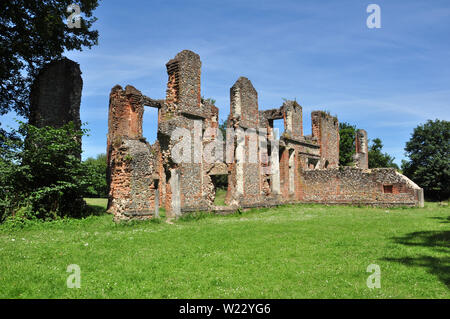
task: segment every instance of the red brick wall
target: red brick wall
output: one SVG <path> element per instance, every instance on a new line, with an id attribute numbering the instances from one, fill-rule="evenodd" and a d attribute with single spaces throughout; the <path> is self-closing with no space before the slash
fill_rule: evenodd
<path id="1" fill-rule="evenodd" d="M 322 159 L 321 168 L 334 168 L 339 166 L 339 126 L 337 118 L 330 115 L 325 112 L 321 111 L 315 111 L 311 113 L 312 123 L 312 129 L 313 137 L 316 137 L 320 146 L 320 155 Z M 324 165 L 327 161 L 329 166 Z"/>
<path id="2" fill-rule="evenodd" d="M 340 169 L 318 170 L 312 170 L 303 172 L 302 177 L 302 181 L 304 192 L 302 200 L 306 202 L 329 203 L 355 204 L 392 205 L 403 205 L 412 206 L 416 205 L 418 200 L 416 192 L 417 187 L 404 176 L 389 168 L 381 169 L 364 170 L 359 168 L 345 167 Z M 390 194 L 383 192 L 383 185 L 393 185 L 393 192 Z"/>

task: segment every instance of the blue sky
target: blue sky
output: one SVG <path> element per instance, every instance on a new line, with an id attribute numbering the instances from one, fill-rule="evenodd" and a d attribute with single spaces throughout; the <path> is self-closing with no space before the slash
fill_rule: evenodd
<path id="1" fill-rule="evenodd" d="M 247 76 L 258 91 L 260 110 L 278 107 L 283 103 L 283 98 L 296 100 L 303 106 L 304 134 L 311 134 L 310 112 L 317 109 L 326 110 L 338 116 L 340 122 L 348 122 L 366 130 L 370 138 L 380 137 L 384 144 L 384 151 L 394 156 L 398 164 L 404 157 L 404 147 L 414 128 L 428 119 L 450 120 L 450 6 L 449 0 L 331 1 L 194 1 L 141 1 L 103 0 L 96 11 L 97 21 L 95 25 L 100 35 L 98 46 L 82 52 L 68 52 L 66 56 L 80 63 L 84 83 L 81 110 L 82 121 L 86 123 L 91 135 L 83 140 L 84 158 L 105 152 L 107 128 L 109 92 L 114 85 L 133 85 L 148 96 L 157 99 L 164 99 L 167 79 L 165 63 L 183 49 L 189 49 L 199 54 L 202 61 L 202 95 L 216 99 L 220 112 L 220 119 L 225 119 L 230 111 L 229 90 L 239 76 Z M 151 143 L 156 137 L 156 111 L 147 107 L 144 119 L 144 135 Z M 366 8 L 371 2 L 381 6 L 381 29 L 368 29 Z M 2 118 L 3 125 L 12 123 L 13 113 Z"/>

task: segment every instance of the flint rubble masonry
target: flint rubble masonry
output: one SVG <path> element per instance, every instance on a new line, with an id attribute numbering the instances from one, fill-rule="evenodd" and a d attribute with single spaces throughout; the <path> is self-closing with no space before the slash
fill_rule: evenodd
<path id="1" fill-rule="evenodd" d="M 281 107 L 260 111 L 258 105 L 258 93 L 248 78 L 240 77 L 230 89 L 230 113 L 227 126 L 234 129 L 235 135 L 220 144 L 215 139 L 217 134 L 203 134 L 199 141 L 193 131 L 218 130 L 218 108 L 201 98 L 201 58 L 193 51 L 183 50 L 166 64 L 168 77 L 165 100 L 153 100 L 130 85 L 123 89 L 118 85 L 113 88 L 110 95 L 108 134 L 108 158 L 109 212 L 113 213 L 116 220 L 154 218 L 158 213 L 157 206 L 165 207 L 168 217 L 177 217 L 184 213 L 192 211 L 210 211 L 225 212 L 227 208 L 214 206 L 215 189 L 211 178 L 211 174 L 228 174 L 228 185 L 226 203 L 233 209 L 251 207 L 264 207 L 287 203 L 308 202 L 327 204 L 357 204 L 381 206 L 392 206 L 396 205 L 423 206 L 423 190 L 407 178 L 393 169 L 368 169 L 367 133 L 363 130 L 357 131 L 355 167 L 339 167 L 339 126 L 337 118 L 323 111 L 312 111 L 312 135 L 303 135 L 302 108 L 296 101 L 285 101 Z M 179 128 L 186 129 L 191 135 L 191 154 L 196 160 L 189 163 L 178 163 L 172 156 L 172 150 L 178 141 L 172 139 L 173 132 Z M 142 121 L 145 106 L 158 108 L 158 127 L 157 142 L 150 146 L 142 136 Z M 228 159 L 213 164 L 204 160 L 203 151 L 194 155 L 194 150 L 202 150 L 212 143 L 231 146 L 216 159 Z M 273 138 L 273 121 L 282 118 L 285 123 L 285 131 L 278 141 Z"/>

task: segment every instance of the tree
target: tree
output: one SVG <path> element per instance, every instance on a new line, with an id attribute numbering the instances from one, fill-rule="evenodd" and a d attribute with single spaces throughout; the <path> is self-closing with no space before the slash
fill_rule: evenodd
<path id="1" fill-rule="evenodd" d="M 90 29 L 96 20 L 92 13 L 98 5 L 98 0 L 61 0 L 57 1 L 51 0 L 11 0 L 7 1 L 0 1 L 0 116 L 12 110 L 23 116 L 28 116 L 30 86 L 39 69 L 45 64 L 56 58 L 60 58 L 64 51 L 77 50 L 81 51 L 83 47 L 91 47 L 98 43 L 98 32 Z M 67 11 L 70 4 L 78 4 L 84 16 L 81 20 L 79 28 L 69 28 L 66 23 L 66 19 L 71 13 Z"/>
<path id="2" fill-rule="evenodd" d="M 85 197 L 104 198 L 108 197 L 107 182 L 106 178 L 107 162 L 107 158 L 106 154 L 99 154 L 96 158 L 90 157 L 86 159 L 83 163 L 88 173 L 86 177 L 89 185 L 84 195 Z"/>
<path id="3" fill-rule="evenodd" d="M 368 151 L 368 162 L 369 168 L 379 168 L 390 167 L 398 169 L 398 165 L 393 162 L 395 158 L 386 153 L 382 153 L 383 146 L 382 141 L 378 138 L 373 139 Z"/>
<path id="4" fill-rule="evenodd" d="M 355 153 L 355 145 L 356 131 L 356 127 L 345 122 L 341 122 L 343 123 L 339 123 L 339 132 L 340 136 L 339 149 L 339 164 L 342 166 L 351 166 L 353 163 L 353 156 Z"/>
<path id="5" fill-rule="evenodd" d="M 450 194 L 450 121 L 435 120 L 435 121 L 428 120 L 424 125 L 420 125 L 414 129 L 411 139 L 406 143 L 405 152 L 410 161 L 403 161 L 402 165 L 403 173 L 423 188 L 427 197 L 433 199 L 444 200 L 449 198 Z"/>
<path id="6" fill-rule="evenodd" d="M 339 151 L 339 162 L 341 166 L 351 166 L 354 164 L 353 157 L 356 151 L 355 146 L 356 133 L 357 129 L 356 126 L 350 124 L 345 122 L 341 122 L 343 123 L 339 123 L 339 132 L 340 136 Z M 374 138 L 368 148 L 369 168 L 392 167 L 399 169 L 397 165 L 393 162 L 395 158 L 386 153 L 382 153 L 383 146 L 382 141 L 378 138 Z"/>

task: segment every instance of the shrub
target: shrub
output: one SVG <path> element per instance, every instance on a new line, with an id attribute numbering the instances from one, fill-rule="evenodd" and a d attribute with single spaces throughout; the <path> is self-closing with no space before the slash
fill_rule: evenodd
<path id="1" fill-rule="evenodd" d="M 0 157 L 0 217 L 3 222 L 8 216 L 16 216 L 20 218 L 28 219 L 33 217 L 47 219 L 53 219 L 64 216 L 80 217 L 86 213 L 86 205 L 81 197 L 89 185 L 87 178 L 87 171 L 80 161 L 80 140 L 87 130 L 77 130 L 72 122 L 60 128 L 46 127 L 40 128 L 20 122 L 20 127 L 18 131 L 23 138 L 17 141 L 9 141 L 8 146 L 3 148 Z"/>

